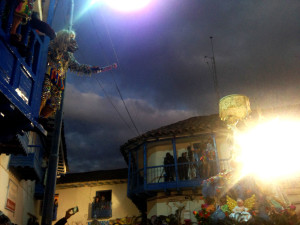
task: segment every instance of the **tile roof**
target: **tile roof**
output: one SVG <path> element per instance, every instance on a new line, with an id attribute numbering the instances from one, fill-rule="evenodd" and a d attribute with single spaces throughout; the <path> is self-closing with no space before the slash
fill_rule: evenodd
<path id="1" fill-rule="evenodd" d="M 132 149 L 142 143 L 146 141 L 156 140 L 175 137 L 192 136 L 190 135 L 205 134 L 214 133 L 227 130 L 226 124 L 220 120 L 218 115 L 216 114 L 214 115 L 200 116 L 194 117 L 184 120 L 165 126 L 147 132 L 137 137 L 133 138 L 129 140 L 125 144 L 121 146 L 121 152 L 125 151 L 128 149 Z"/>
<path id="2" fill-rule="evenodd" d="M 126 161 L 128 160 L 127 152 L 135 148 L 146 141 L 159 140 L 166 138 L 178 137 L 212 133 L 225 134 L 229 132 L 226 126 L 225 122 L 221 121 L 218 114 L 212 114 L 214 115 L 201 116 L 193 117 L 165 126 L 147 132 L 137 137 L 133 138 L 129 140 L 124 144 L 120 148 L 122 153 Z M 250 117 L 257 118 L 261 116 L 265 118 L 270 117 L 283 116 L 296 117 L 300 117 L 300 104 L 292 105 L 276 107 L 264 109 L 257 109 L 252 111 Z"/>
<path id="3" fill-rule="evenodd" d="M 77 173 L 70 173 L 63 175 L 57 180 L 57 184 L 64 184 L 69 183 L 84 182 L 95 181 L 114 180 L 127 179 L 128 175 L 128 169 L 126 168 L 121 168 L 123 169 L 107 170 L 103 170 L 87 172 Z"/>

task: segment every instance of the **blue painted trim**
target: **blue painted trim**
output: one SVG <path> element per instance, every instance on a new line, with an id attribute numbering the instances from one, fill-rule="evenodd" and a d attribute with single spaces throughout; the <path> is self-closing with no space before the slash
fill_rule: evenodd
<path id="1" fill-rule="evenodd" d="M 170 189 L 174 189 L 179 190 L 183 188 L 191 188 L 193 189 L 201 187 L 202 181 L 208 178 L 204 177 L 200 177 L 189 180 L 180 180 L 179 175 L 178 166 L 181 164 L 178 164 L 177 157 L 176 140 L 184 139 L 189 138 L 194 138 L 206 136 L 207 137 L 209 136 L 213 138 L 214 144 L 214 148 L 216 152 L 217 169 L 216 173 L 220 172 L 220 165 L 218 159 L 217 150 L 215 140 L 215 136 L 214 132 L 209 134 L 203 134 L 188 136 L 177 138 L 174 137 L 169 139 L 159 140 L 164 141 L 172 140 L 172 144 L 174 160 L 174 164 L 169 166 L 175 166 L 176 180 L 167 182 L 163 181 L 154 182 L 152 183 L 147 181 L 148 175 L 150 179 L 152 176 L 155 177 L 158 170 L 165 167 L 164 165 L 152 166 L 147 167 L 147 164 L 144 163 L 147 162 L 147 149 L 148 143 L 155 142 L 159 141 L 145 141 L 143 144 L 143 153 L 144 157 L 143 162 L 143 168 L 139 169 L 138 166 L 138 159 L 139 155 L 138 151 L 142 149 L 140 144 L 139 147 L 135 148 L 128 152 L 130 158 L 129 161 L 131 166 L 133 162 L 132 157 L 134 153 L 136 157 L 135 167 L 130 166 L 130 168 L 128 172 L 128 176 L 138 182 L 132 182 L 128 189 L 128 196 L 132 196 L 142 194 L 149 194 L 149 191 L 159 191 Z M 139 183 L 140 179 L 142 178 L 140 174 L 144 173 L 144 178 L 143 182 Z M 187 164 L 196 164 L 190 162 Z"/>
<path id="2" fill-rule="evenodd" d="M 0 76 L 0 90 L 6 97 L 18 110 L 24 114 L 27 119 L 45 135 L 47 135 L 46 131 L 37 121 L 39 114 L 39 108 L 41 99 L 42 85 L 46 68 L 48 45 L 50 39 L 46 37 L 44 43 L 36 32 L 28 28 L 28 32 L 32 33 L 31 36 L 35 43 L 38 42 L 40 47 L 39 50 L 38 58 L 34 58 L 36 65 L 37 70 L 35 74 L 30 66 L 27 65 L 26 60 L 22 57 L 20 55 L 16 48 L 8 44 L 9 34 L 4 32 L 0 27 L 0 35 L 1 49 L 0 53 L 1 57 L 6 57 L 7 54 L 10 54 L 12 61 L 12 65 L 10 65 L 10 71 L 1 70 L 2 73 L 9 72 L 9 84 L 4 76 Z M 28 104 L 16 93 L 15 89 L 19 87 L 21 81 L 26 83 L 28 79 L 29 83 L 32 86 L 30 90 L 27 90 L 28 96 Z M 20 80 L 21 76 L 24 79 Z"/>
<path id="3" fill-rule="evenodd" d="M 19 96 L 15 96 L 11 89 L 6 85 L 4 84 L 6 83 L 0 75 L 0 89 L 1 91 L 14 106 L 25 115 L 27 119 L 31 121 L 44 135 L 47 135 L 47 131 L 39 124 L 33 116 L 29 107 Z"/>
<path id="4" fill-rule="evenodd" d="M 14 168 L 21 177 L 23 179 L 32 179 L 42 181 L 43 174 L 41 166 L 41 161 L 40 161 L 38 156 L 39 152 L 33 152 L 35 153 L 30 153 L 26 156 L 19 155 L 17 156 L 15 155 L 11 155 L 9 163 L 9 168 Z"/>

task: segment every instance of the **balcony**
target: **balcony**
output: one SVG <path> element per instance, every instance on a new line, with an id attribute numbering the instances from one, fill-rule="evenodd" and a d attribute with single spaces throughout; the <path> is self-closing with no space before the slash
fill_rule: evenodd
<path id="1" fill-rule="evenodd" d="M 219 159 L 214 134 L 207 134 L 205 135 L 198 135 L 181 138 L 173 139 L 156 140 L 151 142 L 145 142 L 128 153 L 128 164 L 129 168 L 128 181 L 128 197 L 133 198 L 140 196 L 149 197 L 160 191 L 168 192 L 173 190 L 177 191 L 184 190 L 194 190 L 200 188 L 203 181 L 227 169 L 230 169 L 229 160 L 231 159 Z M 166 158 L 168 154 L 171 158 L 171 162 L 166 163 Z"/>
<path id="2" fill-rule="evenodd" d="M 18 134 L 11 139 L 10 141 L 2 142 L 0 140 L 0 154 L 4 153 L 5 154 L 22 155 L 26 155 L 29 153 L 29 149 L 28 146 L 29 140 L 28 133 L 24 133 L 23 135 Z"/>
<path id="3" fill-rule="evenodd" d="M 12 23 L 14 10 L 17 4 L 18 0 L 9 0 L 11 1 L 0 0 L 0 81 L 0 141 L 5 143 L 11 140 L 17 134 L 31 130 L 37 130 L 46 135 L 45 129 L 38 123 L 39 111 L 42 87 L 46 65 L 48 44 L 49 44 L 49 38 L 40 35 L 30 27 L 30 23 L 20 26 L 18 31 L 22 36 L 22 44 L 28 48 L 28 54 L 22 54 L 22 49 L 16 47 L 10 44 L 10 30 Z"/>
<path id="4" fill-rule="evenodd" d="M 130 173 L 129 181 L 128 185 L 129 189 L 129 193 L 134 194 L 140 194 L 148 192 L 155 191 L 177 190 L 189 188 L 189 189 L 200 188 L 202 181 L 206 179 L 219 173 L 220 169 L 217 168 L 229 168 L 229 160 L 217 161 L 215 160 L 210 162 L 210 165 L 205 165 L 201 162 L 197 163 L 180 163 L 176 166 L 175 164 L 155 166 L 151 167 L 146 167 L 144 174 L 144 168 L 134 171 Z M 170 175 L 172 170 L 174 176 Z"/>
<path id="5" fill-rule="evenodd" d="M 9 170 L 13 173 L 20 179 L 29 180 L 42 181 L 43 176 L 42 161 L 42 153 L 39 148 L 35 148 L 35 150 L 30 153 L 26 156 L 20 155 L 11 155 L 10 161 L 9 164 Z"/>
<path id="6" fill-rule="evenodd" d="M 91 204 L 91 218 L 94 219 L 104 219 L 111 218 L 112 216 L 112 212 L 111 201 L 104 201 L 106 202 L 92 203 Z"/>

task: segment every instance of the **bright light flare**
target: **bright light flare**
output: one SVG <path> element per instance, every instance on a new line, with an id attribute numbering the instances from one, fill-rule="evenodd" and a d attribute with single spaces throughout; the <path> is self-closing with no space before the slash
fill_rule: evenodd
<path id="1" fill-rule="evenodd" d="M 235 135 L 236 144 L 238 144 L 240 148 L 240 154 L 239 159 L 243 165 L 242 175 L 253 173 L 264 179 L 268 180 L 290 176 L 295 173 L 300 172 L 300 149 L 299 145 L 300 135 L 300 121 L 274 119 L 265 123 L 257 125 L 257 126 L 244 133 L 240 133 Z"/>
<path id="2" fill-rule="evenodd" d="M 149 4 L 151 0 L 105 0 L 106 4 L 115 9 L 119 11 L 127 12 L 140 10 L 144 8 Z"/>

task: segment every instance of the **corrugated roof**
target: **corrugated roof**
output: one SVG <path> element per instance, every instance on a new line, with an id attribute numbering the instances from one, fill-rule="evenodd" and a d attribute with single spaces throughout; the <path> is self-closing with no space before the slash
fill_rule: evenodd
<path id="1" fill-rule="evenodd" d="M 121 168 L 123 169 L 107 170 L 103 170 L 87 172 L 77 173 L 71 173 L 63 175 L 57 180 L 57 184 L 62 184 L 71 183 L 82 182 L 95 181 L 114 180 L 127 179 L 128 175 L 128 169 L 126 168 Z"/>

